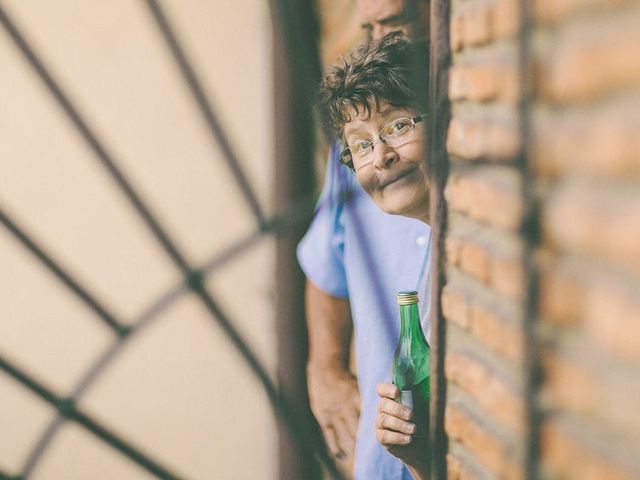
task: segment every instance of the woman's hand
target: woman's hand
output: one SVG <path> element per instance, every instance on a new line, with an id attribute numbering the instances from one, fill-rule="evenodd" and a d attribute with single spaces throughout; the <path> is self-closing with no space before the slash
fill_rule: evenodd
<path id="1" fill-rule="evenodd" d="M 376 438 L 390 453 L 404 462 L 410 469 L 416 479 L 428 479 L 429 452 L 428 445 L 428 428 L 427 421 L 418 424 L 414 423 L 413 410 L 399 403 L 400 393 L 395 385 L 388 383 L 377 384 L 377 392 L 380 398 L 377 408 L 376 423 Z"/>

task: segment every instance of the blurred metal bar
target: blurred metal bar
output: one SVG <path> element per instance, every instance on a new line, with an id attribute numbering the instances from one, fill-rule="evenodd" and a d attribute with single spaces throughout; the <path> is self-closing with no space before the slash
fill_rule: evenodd
<path id="1" fill-rule="evenodd" d="M 433 455 L 431 469 L 433 480 L 446 480 L 447 476 L 446 458 L 448 447 L 448 441 L 444 427 L 444 417 L 446 404 L 447 384 L 444 370 L 446 350 L 446 323 L 442 312 L 441 295 L 443 287 L 446 283 L 446 266 L 445 243 L 448 221 L 447 208 L 444 193 L 449 171 L 449 162 L 446 146 L 446 139 L 450 115 L 450 106 L 448 98 L 448 76 L 451 59 L 449 36 L 450 14 L 450 0 L 431 0 L 431 16 L 430 36 L 431 40 L 429 142 L 428 166 L 430 173 L 431 186 L 430 195 L 430 211 L 432 234 L 432 279 L 431 302 L 432 348 L 432 390 L 430 435 Z"/>
<path id="2" fill-rule="evenodd" d="M 16 478 L 15 476 L 10 475 L 0 468 L 0 480 L 12 480 Z"/>
<path id="3" fill-rule="evenodd" d="M 205 287 L 202 272 L 191 268 L 149 209 L 135 191 L 114 162 L 112 157 L 71 103 L 68 97 L 56 82 L 0 5 L 0 22 L 35 71 L 94 152 L 98 160 L 102 163 L 135 210 L 142 218 L 157 240 L 182 273 L 190 289 L 196 294 L 210 314 L 213 321 L 219 325 L 246 362 L 265 390 L 275 412 L 283 421 L 290 434 L 296 440 L 295 444 L 301 449 L 304 458 L 318 458 L 330 472 L 335 471 L 335 466 L 324 450 L 315 450 L 316 444 L 310 442 L 306 423 L 299 421 L 300 415 L 298 411 L 290 407 L 286 396 L 280 394 L 266 371 L 214 299 L 210 295 Z"/>
<path id="4" fill-rule="evenodd" d="M 541 476 L 539 464 L 540 448 L 540 426 L 542 414 L 538 401 L 538 394 L 542 379 L 542 369 L 540 364 L 538 344 L 538 319 L 539 277 L 535 254 L 540 243 L 538 199 L 535 192 L 536 182 L 536 174 L 530 160 L 535 73 L 533 49 L 534 20 L 532 0 L 519 0 L 520 27 L 518 34 L 519 114 L 519 123 L 520 149 L 516 163 L 522 176 L 522 199 L 526 209 L 520 231 L 521 237 L 524 243 L 523 264 L 523 271 L 525 275 L 525 311 L 524 326 L 525 338 L 524 367 L 526 418 L 525 455 L 526 479 L 531 480 L 538 480 Z"/>
<path id="5" fill-rule="evenodd" d="M 121 323 L 102 305 L 84 288 L 75 280 L 41 247 L 21 228 L 17 224 L 0 206 L 0 221 L 24 247 L 28 249 L 33 255 L 88 307 L 118 336 L 126 335 L 127 331 L 127 327 Z"/>
<path id="6" fill-rule="evenodd" d="M 87 120 L 81 116 L 78 110 L 71 102 L 69 98 L 52 76 L 39 57 L 33 50 L 0 4 L 0 22 L 15 44 L 54 98 L 94 153 L 96 157 L 108 171 L 111 176 L 168 254 L 176 264 L 180 265 L 183 269 L 187 269 L 186 261 L 171 242 L 155 218 L 116 165 L 111 155 L 89 125 Z"/>
<path id="7" fill-rule="evenodd" d="M 204 90 L 171 27 L 170 23 L 159 4 L 156 0 L 144 0 L 148 7 L 184 78 L 208 127 L 212 137 L 222 151 L 223 156 L 232 172 L 236 181 L 260 227 L 264 228 L 266 224 L 266 219 L 255 194 L 248 181 L 239 161 L 221 124 L 218 119 Z"/>
<path id="8" fill-rule="evenodd" d="M 127 342 L 135 335 L 140 334 L 143 329 L 153 323 L 163 311 L 171 305 L 187 291 L 187 286 L 182 282 L 160 296 L 157 300 L 153 301 L 133 323 L 130 327 L 130 334 L 120 341 L 115 342 L 90 366 L 72 392 L 69 398 L 73 401 L 78 402 L 87 390 L 124 348 Z M 21 476 L 25 479 L 31 475 L 53 439 L 66 419 L 60 414 L 49 423 L 36 442 L 23 466 Z M 206 263 L 202 270 L 206 274 L 211 274 L 256 244 L 265 233 L 258 230 L 255 234 L 237 242 L 211 257 Z"/>
<path id="9" fill-rule="evenodd" d="M 68 398 L 72 402 L 77 403 L 93 383 L 122 351 L 134 335 L 139 335 L 145 327 L 149 326 L 165 310 L 187 291 L 186 286 L 178 285 L 166 293 L 148 307 L 136 322 L 131 326 L 129 335 L 112 343 L 98 358 L 85 373 Z M 66 419 L 60 410 L 58 416 L 51 421 L 40 436 L 31 451 L 22 469 L 22 476 L 25 480 L 31 475 L 53 439 Z"/>
<path id="10" fill-rule="evenodd" d="M 140 466 L 160 479 L 172 480 L 181 478 L 149 457 L 80 410 L 72 402 L 57 396 L 42 384 L 23 372 L 0 354 L 0 368 L 16 380 L 55 408 L 67 418 L 78 423 L 93 433 L 100 439 L 122 453 Z"/>

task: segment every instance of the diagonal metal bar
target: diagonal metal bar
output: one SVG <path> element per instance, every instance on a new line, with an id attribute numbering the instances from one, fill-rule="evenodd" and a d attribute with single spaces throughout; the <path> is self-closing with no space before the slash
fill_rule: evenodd
<path id="1" fill-rule="evenodd" d="M 206 290 L 202 282 L 194 281 L 191 286 L 194 291 L 200 298 L 209 312 L 223 330 L 232 343 L 241 354 L 262 385 L 278 417 L 282 419 L 298 442 L 298 447 L 303 455 L 315 455 L 328 471 L 332 478 L 337 479 L 342 478 L 334 463 L 325 450 L 320 449 L 314 452 L 310 445 L 310 441 L 307 430 L 285 397 L 281 395 L 273 382 L 248 346 L 234 328 L 221 308 Z"/>
<path id="2" fill-rule="evenodd" d="M 25 58 L 40 78 L 94 153 L 127 197 L 148 227 L 154 234 L 174 262 L 186 269 L 186 261 L 178 251 L 161 228 L 158 222 L 137 194 L 115 163 L 112 156 L 90 127 L 86 119 L 82 117 L 77 109 L 70 101 L 68 96 L 54 79 L 38 56 L 27 42 L 0 3 L 0 22 Z"/>
<path id="3" fill-rule="evenodd" d="M 248 181 L 246 176 L 225 132 L 212 107 L 212 103 L 208 98 L 195 72 L 160 5 L 156 0 L 144 0 L 148 7 L 188 86 L 207 125 L 212 136 L 219 146 L 227 163 L 251 210 L 261 228 L 265 226 L 266 220 L 257 198 Z"/>
<path id="4" fill-rule="evenodd" d="M 159 314 L 172 304 L 188 290 L 181 284 L 171 289 L 151 304 L 131 327 L 129 335 L 113 342 L 85 373 L 68 398 L 72 402 L 77 403 L 95 381 L 122 351 L 134 335 L 139 334 L 157 318 Z M 51 441 L 55 436 L 65 420 L 64 412 L 59 411 L 57 416 L 47 426 L 31 451 L 22 469 L 22 476 L 25 480 L 30 476 L 45 452 Z"/>
<path id="5" fill-rule="evenodd" d="M 301 428 L 301 423 L 296 420 L 293 412 L 283 397 L 279 393 L 266 371 L 216 303 L 206 290 L 204 286 L 201 272 L 191 269 L 188 264 L 148 208 L 137 194 L 116 165 L 112 157 L 71 103 L 68 97 L 54 80 L 39 58 L 28 44 L 0 4 L 0 22 L 19 49 L 55 98 L 126 197 L 173 261 L 185 276 L 189 285 L 202 301 L 214 319 L 218 323 L 248 364 L 252 372 L 264 387 L 274 410 L 299 441 L 298 445 L 305 455 L 313 454 L 308 445 L 307 438 Z M 334 478 L 342 478 L 332 460 L 323 450 L 315 453 Z"/>
<path id="6" fill-rule="evenodd" d="M 71 402 L 59 397 L 43 385 L 22 371 L 16 366 L 0 354 L 0 368 L 16 380 L 55 408 L 67 418 L 78 423 L 94 434 L 100 439 L 122 453 L 147 471 L 162 479 L 172 480 L 182 478 L 156 462 L 132 445 L 79 409 Z"/>
<path id="7" fill-rule="evenodd" d="M 11 480 L 16 477 L 10 475 L 0 468 L 0 480 Z"/>
<path id="8" fill-rule="evenodd" d="M 160 296 L 157 300 L 153 301 L 131 325 L 130 334 L 119 341 L 113 342 L 87 371 L 73 390 L 69 398 L 74 402 L 78 402 L 95 381 L 122 351 L 133 336 L 141 334 L 144 329 L 152 324 L 166 308 L 171 305 L 187 291 L 187 286 L 182 282 Z M 22 469 L 22 476 L 25 480 L 31 475 L 52 440 L 66 419 L 61 413 L 47 425 L 47 426 L 31 451 Z M 203 266 L 203 272 L 212 273 L 254 245 L 262 236 L 263 232 L 257 232 L 216 254 Z"/>
<path id="9" fill-rule="evenodd" d="M 130 328 L 130 334 L 109 346 L 84 375 L 69 397 L 73 401 L 78 402 L 86 392 L 109 365 L 122 351 L 134 335 L 138 335 L 158 318 L 159 314 L 171 305 L 187 291 L 187 286 L 181 282 L 152 302 L 132 324 Z M 212 256 L 204 265 L 201 270 L 204 275 L 210 275 L 252 247 L 267 234 L 293 228 L 298 224 L 306 220 L 306 217 L 299 215 L 297 206 L 290 212 L 285 212 L 281 217 L 275 217 L 267 223 L 267 228 L 258 230 Z M 60 414 L 46 426 L 24 464 L 21 477 L 26 480 L 33 472 L 65 420 L 64 416 Z M 310 197 L 306 202 L 311 203 L 314 197 Z"/>
<path id="10" fill-rule="evenodd" d="M 41 247 L 21 228 L 17 224 L 0 206 L 0 221 L 22 245 L 26 247 L 30 252 L 70 290 L 84 303 L 97 314 L 102 321 L 119 336 L 126 334 L 126 327 L 122 324 L 84 288 L 75 280 Z"/>

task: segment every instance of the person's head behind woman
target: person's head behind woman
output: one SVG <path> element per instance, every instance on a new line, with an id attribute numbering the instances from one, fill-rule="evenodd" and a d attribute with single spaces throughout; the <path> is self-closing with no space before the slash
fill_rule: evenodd
<path id="1" fill-rule="evenodd" d="M 340 160 L 355 172 L 358 180 L 380 208 L 387 213 L 403 215 L 428 221 L 429 204 L 428 183 L 425 169 L 426 141 L 424 129 L 427 107 L 429 51 L 427 42 L 410 42 L 398 32 L 360 47 L 343 63 L 335 66 L 323 80 L 320 91 L 320 110 L 324 121 L 342 141 L 345 147 Z"/>

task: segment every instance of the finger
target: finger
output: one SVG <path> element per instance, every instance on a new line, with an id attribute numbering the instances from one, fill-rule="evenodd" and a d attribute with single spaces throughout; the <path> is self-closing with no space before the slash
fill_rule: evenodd
<path id="1" fill-rule="evenodd" d="M 376 390 L 379 396 L 385 398 L 389 398 L 395 400 L 400 398 L 400 394 L 399 390 L 395 384 L 389 383 L 381 383 L 376 386 Z"/>
<path id="2" fill-rule="evenodd" d="M 407 434 L 411 435 L 416 432 L 416 425 L 410 422 L 405 421 L 393 416 L 383 413 L 379 413 L 376 417 L 376 426 L 378 429 L 395 431 L 395 432 Z"/>
<path id="3" fill-rule="evenodd" d="M 347 456 L 351 455 L 353 452 L 355 444 L 355 435 L 351 434 L 347 425 L 343 418 L 339 420 L 340 421 L 335 422 L 333 426 L 338 447 L 343 454 Z"/>
<path id="4" fill-rule="evenodd" d="M 351 414 L 344 416 L 344 420 L 348 430 L 353 439 L 357 437 L 359 418 L 359 411 L 352 411 Z"/>
<path id="5" fill-rule="evenodd" d="M 335 433 L 333 429 L 332 425 L 321 426 L 321 429 L 329 450 L 334 457 L 341 459 L 344 454 L 339 447 L 337 441 Z"/>
<path id="6" fill-rule="evenodd" d="M 398 418 L 404 420 L 408 421 L 412 420 L 413 416 L 413 411 L 409 408 L 394 400 L 391 400 L 387 398 L 383 398 L 378 402 L 377 409 L 378 413 L 382 413 L 390 415 Z"/>
<path id="7" fill-rule="evenodd" d="M 402 445 L 406 445 L 411 443 L 412 437 L 401 433 L 395 432 L 389 430 L 377 429 L 376 432 L 376 437 L 379 442 L 385 446 Z"/>
<path id="8" fill-rule="evenodd" d="M 359 395 L 354 395 L 352 398 L 352 405 L 355 410 L 357 412 L 356 419 L 358 415 L 359 416 L 361 409 L 361 400 Z"/>

